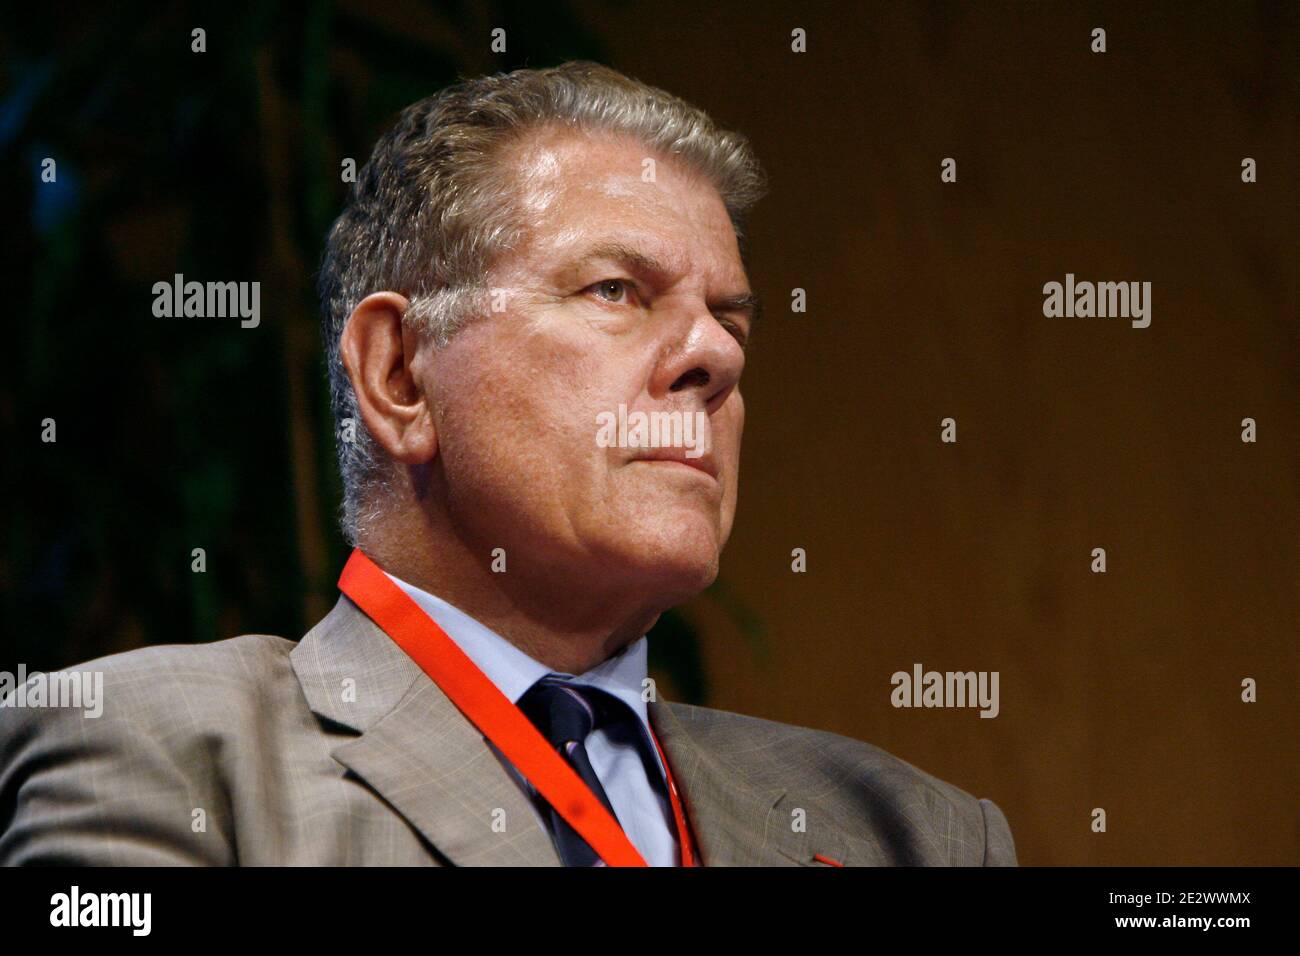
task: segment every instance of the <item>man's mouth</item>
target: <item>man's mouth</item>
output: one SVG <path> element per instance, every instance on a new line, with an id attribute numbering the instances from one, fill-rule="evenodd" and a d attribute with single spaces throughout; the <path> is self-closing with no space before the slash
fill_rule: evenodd
<path id="1" fill-rule="evenodd" d="M 688 449 L 675 447 L 661 447 L 647 450 L 631 460 L 666 466 L 683 466 L 700 472 L 716 481 L 718 477 L 717 463 L 710 453 L 699 457 L 687 457 Z"/>

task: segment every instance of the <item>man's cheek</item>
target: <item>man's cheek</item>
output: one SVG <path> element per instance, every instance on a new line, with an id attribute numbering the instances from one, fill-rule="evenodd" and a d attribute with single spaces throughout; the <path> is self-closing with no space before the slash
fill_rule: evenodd
<path id="1" fill-rule="evenodd" d="M 737 468 L 743 431 L 744 415 L 742 406 L 731 410 L 727 414 L 716 426 L 714 436 L 715 447 L 725 466 L 731 469 Z"/>
<path id="2" fill-rule="evenodd" d="M 738 383 L 728 397 L 726 404 L 736 421 L 738 427 L 743 427 L 744 417 L 744 400 Z"/>
<path id="3" fill-rule="evenodd" d="M 738 450 L 743 432 L 745 415 L 744 402 L 737 388 L 729 397 L 723 408 L 724 416 L 720 424 L 725 433 L 725 439 L 731 447 Z"/>

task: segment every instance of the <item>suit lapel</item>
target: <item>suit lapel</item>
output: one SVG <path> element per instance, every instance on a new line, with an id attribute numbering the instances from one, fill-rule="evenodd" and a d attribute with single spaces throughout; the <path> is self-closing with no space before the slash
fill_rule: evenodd
<path id="1" fill-rule="evenodd" d="M 667 756 L 704 866 L 821 866 L 817 855 L 848 865 L 881 865 L 885 857 L 874 842 L 849 837 L 827 822 L 832 818 L 812 801 L 783 787 L 749 784 L 755 775 L 727 756 L 728 748 L 715 725 L 706 737 L 689 715 L 713 713 L 668 702 L 653 702 L 648 706 L 651 722 Z M 734 741 L 738 751 L 762 750 L 751 736 Z M 804 824 L 798 828 L 793 825 L 800 817 Z"/>
<path id="2" fill-rule="evenodd" d="M 744 775 L 729 765 L 717 754 L 705 750 L 676 715 L 669 702 L 652 702 L 649 706 L 650 719 L 667 756 L 690 823 L 702 863 L 707 866 L 761 865 L 788 865 L 789 861 L 779 853 L 779 847 L 787 845 L 781 821 L 774 812 L 787 791 L 781 788 L 753 788 L 746 785 Z"/>
<path id="3" fill-rule="evenodd" d="M 347 598 L 342 596 L 332 612 L 312 629 L 290 656 L 313 713 L 361 734 L 332 749 L 332 756 L 364 781 L 446 858 L 456 865 L 560 866 L 549 834 L 538 823 L 529 801 L 482 735 L 430 678 Z"/>

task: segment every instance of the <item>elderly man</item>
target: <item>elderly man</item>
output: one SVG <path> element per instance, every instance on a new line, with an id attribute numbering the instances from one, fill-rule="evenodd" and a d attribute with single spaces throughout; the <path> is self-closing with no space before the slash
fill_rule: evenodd
<path id="1" fill-rule="evenodd" d="M 356 548 L 341 577 L 338 605 L 299 642 L 258 634 L 201 646 L 147 648 L 83 666 L 105 674 L 101 720 L 62 710 L 0 720 L 0 857 L 4 862 L 286 864 L 620 865 L 744 865 L 1015 864 L 1012 836 L 1001 810 L 868 745 L 842 736 L 659 699 L 646 673 L 646 633 L 660 614 L 713 582 L 736 508 L 744 404 L 738 387 L 758 307 L 743 262 L 745 220 L 764 183 L 748 143 L 677 98 L 589 62 L 465 81 L 408 108 L 376 148 L 330 236 L 321 275 L 325 337 L 344 486 L 344 531 Z"/>

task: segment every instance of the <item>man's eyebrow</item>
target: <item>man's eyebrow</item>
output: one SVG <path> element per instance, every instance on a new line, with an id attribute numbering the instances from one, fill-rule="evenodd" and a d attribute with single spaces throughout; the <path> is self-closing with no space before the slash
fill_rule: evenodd
<path id="1" fill-rule="evenodd" d="M 571 260 L 568 265 L 575 268 L 595 259 L 603 259 L 616 262 L 636 271 L 657 276 L 666 276 L 672 273 L 672 267 L 652 255 L 619 240 L 604 240 L 587 247 L 582 253 Z"/>
<path id="2" fill-rule="evenodd" d="M 762 303 L 760 298 L 756 293 L 748 292 L 715 300 L 709 303 L 710 310 L 716 313 L 732 313 L 739 312 L 748 314 L 751 327 L 756 325 L 762 313 Z"/>
<path id="3" fill-rule="evenodd" d="M 674 267 L 647 253 L 621 240 L 603 240 L 591 245 L 568 263 L 568 268 L 577 268 L 591 260 L 602 259 L 616 262 L 634 271 L 657 277 L 667 277 L 674 273 Z M 744 313 L 748 315 L 751 327 L 757 323 L 762 312 L 762 304 L 758 295 L 751 291 L 711 300 L 708 307 L 715 313 Z"/>

